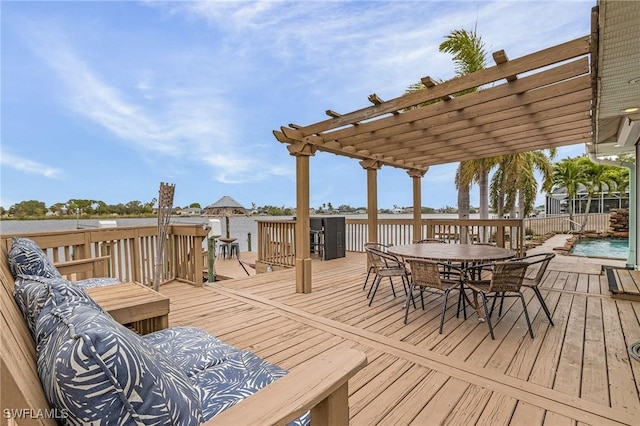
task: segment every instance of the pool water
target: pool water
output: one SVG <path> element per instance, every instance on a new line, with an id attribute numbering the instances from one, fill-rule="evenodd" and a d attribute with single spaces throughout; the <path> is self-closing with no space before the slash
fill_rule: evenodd
<path id="1" fill-rule="evenodd" d="M 601 257 L 621 259 L 627 259 L 629 248 L 629 244 L 628 239 L 614 238 L 606 238 L 602 239 L 596 238 L 584 238 L 576 241 L 573 246 L 570 252 L 571 255 L 591 257 Z"/>

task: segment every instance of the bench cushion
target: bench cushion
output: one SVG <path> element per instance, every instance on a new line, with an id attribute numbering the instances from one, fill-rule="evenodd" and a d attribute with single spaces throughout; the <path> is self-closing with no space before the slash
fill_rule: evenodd
<path id="1" fill-rule="evenodd" d="M 40 247 L 32 239 L 14 237 L 12 240 L 12 246 L 8 254 L 9 266 L 14 277 L 20 274 L 29 275 L 34 275 L 52 278 L 60 278 L 61 276 L 59 272 Z"/>
<path id="2" fill-rule="evenodd" d="M 202 413 L 198 393 L 184 373 L 169 358 L 131 331 L 116 322 L 109 316 L 91 306 L 71 302 L 54 307 L 48 316 L 50 334 L 42 337 L 37 347 L 37 360 L 38 372 L 46 395 L 52 405 L 59 410 L 64 410 L 70 417 L 67 421 L 71 424 L 155 424 L 196 425 L 202 421 Z"/>
<path id="3" fill-rule="evenodd" d="M 236 348 L 218 339 L 201 329 L 183 326 L 176 326 L 142 336 L 141 337 L 157 349 L 168 355 L 182 370 L 189 377 L 194 375 L 208 368 L 219 364 L 227 360 L 230 354 L 237 352 Z"/>
<path id="4" fill-rule="evenodd" d="M 191 377 L 200 395 L 203 413 L 205 421 L 239 402 L 287 374 L 287 370 L 265 361 L 248 350 L 237 350 L 229 354 L 226 360 Z M 310 415 L 307 413 L 290 424 L 297 425 L 304 425 L 309 424 Z"/>
<path id="5" fill-rule="evenodd" d="M 76 303 L 87 304 L 92 306 L 101 311 L 101 309 L 83 290 L 63 278 L 48 278 L 40 276 L 28 275 L 19 274 L 16 278 L 13 293 L 15 300 L 23 315 L 34 340 L 36 343 L 40 340 L 36 334 L 36 323 L 41 313 L 45 307 L 49 307 L 49 309 L 58 304 L 72 301 Z"/>

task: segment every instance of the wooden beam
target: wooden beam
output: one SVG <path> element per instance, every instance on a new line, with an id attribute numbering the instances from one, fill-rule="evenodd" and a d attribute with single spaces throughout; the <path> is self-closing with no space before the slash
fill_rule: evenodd
<path id="1" fill-rule="evenodd" d="M 412 92 L 377 105 L 354 111 L 332 119 L 326 120 L 306 126 L 301 129 L 305 135 L 317 134 L 328 130 L 404 109 L 436 99 L 449 94 L 457 93 L 470 88 L 477 87 L 500 80 L 509 76 L 523 73 L 588 54 L 590 48 L 588 35 L 583 37 L 528 55 L 510 61 L 504 64 L 488 68 L 448 81 L 433 88 L 433 90 Z"/>
<path id="2" fill-rule="evenodd" d="M 338 118 L 342 115 L 332 110 L 329 109 L 325 111 L 326 115 L 331 116 L 329 117 Z"/>
<path id="3" fill-rule="evenodd" d="M 581 112 L 588 113 L 590 97 L 589 89 L 584 89 L 579 92 L 528 104 L 515 104 L 513 108 L 478 117 L 470 116 L 447 122 L 441 122 L 435 123 L 431 126 L 416 123 L 414 131 L 406 131 L 395 136 L 381 137 L 360 143 L 350 140 L 343 140 L 339 142 L 344 145 L 350 143 L 360 150 L 365 149 L 375 153 L 381 150 L 393 153 L 394 149 L 412 147 L 411 141 L 419 140 L 423 143 L 439 140 L 457 140 L 463 137 L 473 138 L 478 131 L 493 131 L 508 128 L 527 123 L 554 118 L 562 119 L 562 115 L 573 114 Z"/>
<path id="4" fill-rule="evenodd" d="M 323 139 L 328 140 L 339 139 L 361 135 L 370 132 L 380 134 L 380 130 L 413 122 L 431 117 L 442 116 L 448 113 L 454 113 L 462 109 L 466 110 L 479 106 L 481 110 L 493 110 L 496 105 L 488 103 L 520 93 L 554 84 L 581 76 L 589 73 L 589 63 L 587 58 L 582 58 L 533 75 L 524 77 L 510 84 L 503 84 L 478 92 L 458 97 L 449 102 L 440 102 L 405 112 L 397 116 L 388 117 L 363 123 L 358 128 L 350 127 L 320 134 Z"/>
<path id="5" fill-rule="evenodd" d="M 545 105 L 545 109 L 565 103 L 575 103 L 576 101 L 567 100 L 562 96 L 566 94 L 571 95 L 582 90 L 583 95 L 572 95 L 589 102 L 590 97 L 589 93 L 584 94 L 584 90 L 590 90 L 590 80 L 589 75 L 580 77 L 519 95 L 514 95 L 496 100 L 468 107 L 462 111 L 443 114 L 435 117 L 430 117 L 395 126 L 391 126 L 377 131 L 345 138 L 335 138 L 344 145 L 352 145 L 366 147 L 374 142 L 391 143 L 397 142 L 397 138 L 401 139 L 404 134 L 428 128 L 430 133 L 435 134 L 437 126 L 449 124 L 459 121 L 474 119 L 481 123 L 486 122 L 484 117 L 493 115 L 486 112 L 490 111 L 493 113 L 512 110 L 516 108 L 527 108 L 529 104 L 550 100 L 550 103 Z M 468 121 L 464 126 L 469 126 Z M 456 102 L 455 98 L 451 103 Z"/>
<path id="6" fill-rule="evenodd" d="M 503 64 L 509 61 L 505 51 L 504 50 L 500 50 L 493 53 L 493 58 L 497 65 Z M 506 81 L 511 82 L 517 80 L 517 76 L 515 75 L 511 75 L 506 77 Z"/>
<path id="7" fill-rule="evenodd" d="M 431 78 L 431 77 L 427 76 L 421 79 L 422 84 L 426 85 L 425 86 L 425 87 L 430 88 L 435 87 L 437 83 Z M 442 100 L 446 102 L 454 98 L 452 96 L 447 94 L 439 98 Z"/>

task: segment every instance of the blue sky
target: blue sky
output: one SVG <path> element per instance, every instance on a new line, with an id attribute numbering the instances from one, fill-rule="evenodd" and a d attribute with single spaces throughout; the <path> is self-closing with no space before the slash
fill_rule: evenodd
<path id="1" fill-rule="evenodd" d="M 490 53 L 504 48 L 511 59 L 590 33 L 590 11 L 596 1 L 369 1 L 269 1 L 247 2 L 225 1 L 60 2 L 1 1 L 1 162 L 0 205 L 7 208 L 20 201 L 35 199 L 50 205 L 74 198 L 101 200 L 111 205 L 136 200 L 147 202 L 157 196 L 160 182 L 176 183 L 174 206 L 184 206 L 196 202 L 205 206 L 228 194 L 245 205 L 295 206 L 295 160 L 273 136 L 272 131 L 290 123 L 305 125 L 326 119 L 325 109 L 344 113 L 370 105 L 366 96 L 376 92 L 383 100 L 400 96 L 406 87 L 425 76 L 448 80 L 455 74 L 450 55 L 438 53 L 438 45 L 451 30 L 476 27 Z M 356 160 L 319 152 L 311 160 L 311 206 L 324 204 L 366 206 L 366 173 Z M 423 179 L 423 206 L 457 205 L 453 179 L 457 163 L 432 167 Z M 378 176 L 380 208 L 412 205 L 412 181 L 404 171 L 384 166 Z M 561 148 L 559 158 L 583 154 L 583 145 Z M 477 205 L 477 187 L 472 189 L 471 203 Z"/>

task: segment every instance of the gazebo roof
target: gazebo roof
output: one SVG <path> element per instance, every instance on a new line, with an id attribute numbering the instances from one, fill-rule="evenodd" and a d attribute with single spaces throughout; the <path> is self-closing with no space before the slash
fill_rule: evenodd
<path id="1" fill-rule="evenodd" d="M 425 171 L 433 165 L 581 143 L 592 145 L 598 142 L 594 130 L 606 123 L 598 121 L 597 89 L 614 76 L 602 76 L 597 71 L 598 60 L 589 61 L 590 57 L 599 58 L 598 34 L 606 34 L 595 7 L 592 16 L 593 34 L 512 60 L 502 50 L 493 54 L 496 65 L 437 85 L 427 76 L 421 80 L 429 88 L 384 101 L 375 94 L 369 96 L 370 106 L 344 114 L 329 110 L 325 111 L 331 118 L 304 126 L 291 124 L 273 132 L 277 140 L 288 145 L 292 153 L 304 149 L 308 152 L 323 151 L 363 160 L 369 164 L 388 165 L 409 170 Z M 620 18 L 606 24 L 628 30 L 616 39 L 625 44 L 626 50 L 635 49 L 635 58 L 640 54 L 640 48 L 633 13 L 640 13 L 640 2 L 628 2 L 632 6 L 616 4 L 625 2 L 605 2 L 609 14 Z M 614 78 L 621 79 L 638 70 L 637 66 L 618 71 Z M 480 87 L 478 92 L 456 96 L 460 91 Z M 611 123 L 607 131 L 617 137 L 617 128 Z M 620 114 L 607 120 L 620 122 Z M 626 13 L 614 10 L 626 8 Z"/>
<path id="2" fill-rule="evenodd" d="M 224 208 L 241 209 L 245 208 L 237 201 L 231 197 L 227 195 L 225 195 L 218 200 L 212 204 L 206 207 L 207 209 L 214 208 Z"/>

